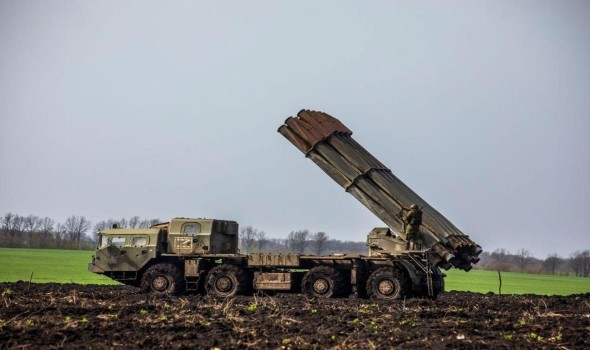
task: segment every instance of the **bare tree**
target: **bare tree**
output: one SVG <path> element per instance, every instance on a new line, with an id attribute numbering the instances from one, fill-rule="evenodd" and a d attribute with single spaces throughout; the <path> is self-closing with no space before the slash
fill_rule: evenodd
<path id="1" fill-rule="evenodd" d="M 582 273 L 583 277 L 588 277 L 590 274 L 590 250 L 584 250 L 580 255 L 581 260 L 582 258 Z"/>
<path id="2" fill-rule="evenodd" d="M 288 239 L 290 249 L 297 253 L 303 254 L 309 242 L 308 240 L 309 236 L 309 231 L 306 229 L 303 230 L 295 231 L 291 231 L 288 236 L 287 241 Z"/>
<path id="3" fill-rule="evenodd" d="M 39 242 L 35 242 L 34 234 L 40 230 L 41 224 L 39 217 L 33 215 L 29 215 L 23 218 L 23 232 L 27 234 L 27 241 L 29 241 L 24 244 L 29 247 L 33 247 L 38 246 Z"/>
<path id="4" fill-rule="evenodd" d="M 2 230 L 4 237 L 3 241 L 3 245 L 7 247 L 22 247 L 24 242 L 22 235 L 23 231 L 24 217 L 10 213 L 6 213 L 2 220 Z"/>
<path id="5" fill-rule="evenodd" d="M 266 233 L 263 231 L 259 231 L 257 237 L 257 242 L 258 250 L 259 252 L 263 250 L 269 242 L 267 238 L 266 237 Z"/>
<path id="6" fill-rule="evenodd" d="M 546 271 L 552 273 L 550 274 L 554 275 L 556 271 L 563 262 L 563 260 L 557 253 L 553 253 L 546 258 L 543 263 L 543 266 Z"/>
<path id="7" fill-rule="evenodd" d="M 80 248 L 80 243 L 83 237 L 91 226 L 91 222 L 87 220 L 84 216 L 75 216 L 75 215 L 66 219 L 64 226 L 67 236 L 70 241 L 71 248 L 77 249 Z"/>
<path id="8" fill-rule="evenodd" d="M 140 221 L 140 217 L 138 216 L 134 216 L 130 218 L 128 222 L 129 228 L 134 228 L 138 227 L 139 221 Z"/>
<path id="9" fill-rule="evenodd" d="M 17 230 L 19 230 L 21 225 L 20 223 L 22 220 L 20 216 L 11 213 L 7 213 L 3 218 L 2 223 L 2 228 L 5 233 L 11 236 L 15 235 Z"/>
<path id="10" fill-rule="evenodd" d="M 109 224 L 107 221 L 103 220 L 101 221 L 100 221 L 95 224 L 93 229 L 94 233 L 98 233 L 107 229 L 110 228 Z"/>
<path id="11" fill-rule="evenodd" d="M 510 252 L 504 248 L 498 248 L 492 252 L 491 257 L 494 261 L 499 262 L 507 262 Z"/>
<path id="12" fill-rule="evenodd" d="M 6 213 L 2 220 L 2 229 L 9 237 L 14 237 L 22 233 L 24 222 L 24 217 L 10 213 Z"/>
<path id="13" fill-rule="evenodd" d="M 94 225 L 94 231 L 97 232 L 116 227 L 114 225 L 119 228 L 148 228 L 155 224 L 160 222 L 160 219 L 141 220 L 139 216 L 134 216 L 128 219 L 122 218 L 119 220 L 109 219 L 100 221 Z"/>
<path id="14" fill-rule="evenodd" d="M 24 217 L 17 215 L 16 214 L 13 218 L 11 232 L 12 230 L 13 235 L 19 234 L 22 233 L 24 224 Z"/>
<path id="15" fill-rule="evenodd" d="M 39 231 L 41 224 L 39 217 L 33 215 L 29 215 L 26 217 L 24 217 L 23 222 L 23 231 L 29 233 Z"/>
<path id="16" fill-rule="evenodd" d="M 128 226 L 128 222 L 126 218 L 121 218 L 117 223 L 119 228 L 127 228 Z"/>
<path id="17" fill-rule="evenodd" d="M 504 248 L 500 248 L 493 251 L 490 255 L 492 262 L 488 264 L 488 268 L 499 271 L 509 271 L 511 266 L 509 259 L 510 256 L 510 252 Z"/>
<path id="18" fill-rule="evenodd" d="M 289 250 L 289 246 L 288 241 L 287 239 L 274 238 L 270 238 L 266 240 L 266 246 L 267 246 L 269 250 L 280 252 L 284 252 Z"/>
<path id="19" fill-rule="evenodd" d="M 588 277 L 590 274 L 590 250 L 585 250 L 583 251 L 577 251 L 571 254 L 569 261 L 569 266 L 573 269 L 576 276 L 584 277 Z"/>
<path id="20" fill-rule="evenodd" d="M 517 263 L 520 270 L 520 271 L 524 271 L 529 264 L 531 260 L 531 256 L 530 251 L 527 250 L 523 248 L 521 248 L 517 251 L 516 255 Z"/>
<path id="21" fill-rule="evenodd" d="M 258 230 L 250 226 L 246 226 L 241 228 L 240 235 L 240 245 L 242 253 L 251 253 L 255 246 L 256 241 L 258 237 Z"/>
<path id="22" fill-rule="evenodd" d="M 55 222 L 54 220 L 48 217 L 44 217 L 41 221 L 41 225 L 40 246 L 44 248 L 47 248 L 49 244 L 49 239 L 53 233 L 54 232 L 54 228 Z"/>
<path id="23" fill-rule="evenodd" d="M 316 255 L 321 255 L 324 251 L 326 247 L 327 243 L 329 239 L 328 235 L 324 232 L 318 232 L 312 235 L 311 236 L 311 242 L 313 250 L 314 251 Z"/>
<path id="24" fill-rule="evenodd" d="M 10 234 L 10 228 L 12 224 L 12 220 L 13 214 L 11 213 L 6 213 L 2 218 L 0 221 L 0 243 L 2 247 L 11 247 L 12 245 L 12 237 Z"/>
<path id="25" fill-rule="evenodd" d="M 61 249 L 59 248 L 64 248 L 64 240 L 66 239 L 67 235 L 67 230 L 64 224 L 60 223 L 58 223 L 55 232 L 54 230 L 54 235 L 56 242 L 56 248 Z"/>
<path id="26" fill-rule="evenodd" d="M 6 213 L 2 219 L 2 229 L 5 233 L 10 234 L 10 231 L 12 227 L 12 223 L 14 216 L 12 213 Z"/>
<path id="27" fill-rule="evenodd" d="M 161 223 L 160 219 L 146 219 L 144 220 L 140 220 L 137 225 L 136 227 L 139 228 L 148 228 L 156 224 Z"/>

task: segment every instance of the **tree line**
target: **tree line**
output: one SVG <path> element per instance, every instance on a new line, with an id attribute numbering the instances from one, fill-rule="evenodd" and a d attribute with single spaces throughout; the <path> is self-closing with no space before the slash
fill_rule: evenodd
<path id="1" fill-rule="evenodd" d="M 94 224 L 84 216 L 72 215 L 63 222 L 58 222 L 48 217 L 41 217 L 33 215 L 23 216 L 7 212 L 0 221 L 0 247 L 19 248 L 74 249 L 90 250 L 95 248 L 95 234 L 103 230 L 116 226 L 120 228 L 147 228 L 162 221 L 158 219 L 142 219 L 138 216 L 127 218 L 102 220 Z M 246 253 L 265 251 L 290 252 L 303 254 L 312 253 L 317 255 L 344 252 L 361 254 L 366 252 L 365 242 L 342 241 L 329 238 L 327 234 L 323 232 L 310 233 L 307 229 L 290 232 L 285 239 L 267 237 L 265 232 L 249 226 L 241 228 L 239 245 L 241 252 Z"/>
<path id="2" fill-rule="evenodd" d="M 571 253 L 569 257 L 563 257 L 556 253 L 552 253 L 545 259 L 540 259 L 533 257 L 528 249 L 520 248 L 514 254 L 504 248 L 500 248 L 490 252 L 483 252 L 480 257 L 479 267 L 489 270 L 536 273 L 545 273 L 555 275 L 568 275 L 572 273 L 580 277 L 590 277 L 590 250 L 579 250 Z"/>
<path id="3" fill-rule="evenodd" d="M 100 221 L 94 225 L 84 216 L 72 215 L 62 222 L 58 222 L 48 217 L 41 217 L 33 215 L 21 216 L 16 214 L 6 213 L 0 221 L 0 247 L 21 248 L 75 249 L 93 249 L 95 245 L 95 239 L 93 234 L 116 225 L 123 228 L 145 228 L 159 222 L 159 219 L 143 220 L 138 216 L 116 220 L 112 219 Z"/>
<path id="4" fill-rule="evenodd" d="M 301 254 L 311 254 L 320 255 L 336 253 L 366 254 L 367 248 L 365 242 L 345 241 L 330 238 L 327 233 L 321 231 L 313 233 L 306 229 L 291 231 L 286 238 L 268 238 L 265 232 L 249 226 L 244 226 L 240 231 L 240 235 L 239 246 L 240 252 L 246 254 L 266 251 L 275 252 L 285 252 Z"/>
<path id="5" fill-rule="evenodd" d="M 95 233 L 115 226 L 123 228 L 147 228 L 162 221 L 158 219 L 142 219 L 138 216 L 127 218 L 102 220 L 94 224 L 85 217 L 73 215 L 62 222 L 57 222 L 51 218 L 32 215 L 22 216 L 8 212 L 0 219 L 0 247 L 19 248 L 79 249 L 90 250 L 95 248 Z M 250 226 L 245 226 L 240 229 L 239 246 L 240 251 L 245 254 L 265 251 L 323 255 L 336 253 L 367 254 L 367 248 L 365 242 L 339 240 L 330 238 L 326 232 L 311 232 L 306 229 L 292 231 L 284 238 L 271 238 L 263 231 Z M 590 250 L 579 250 L 571 253 L 569 257 L 563 257 L 554 253 L 543 259 L 534 258 L 526 248 L 520 248 L 514 254 L 503 247 L 490 252 L 482 252 L 477 267 L 489 270 L 557 274 L 567 275 L 571 273 L 581 277 L 590 277 Z"/>

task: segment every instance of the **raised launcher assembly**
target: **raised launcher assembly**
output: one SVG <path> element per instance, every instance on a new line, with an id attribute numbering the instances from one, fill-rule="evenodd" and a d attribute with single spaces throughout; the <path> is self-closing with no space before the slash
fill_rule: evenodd
<path id="1" fill-rule="evenodd" d="M 402 207 L 408 207 L 412 204 L 416 204 L 423 209 L 423 217 L 421 229 L 423 238 L 423 248 L 429 251 L 428 255 L 431 263 L 445 269 L 452 267 L 468 271 L 479 261 L 478 257 L 482 250 L 480 246 L 473 241 L 399 179 L 385 166 L 352 138 L 352 132 L 337 119 L 323 112 L 307 110 L 301 110 L 296 117 L 288 117 L 278 131 L 334 180 L 357 199 L 401 237 L 405 239 L 402 223 L 398 215 Z"/>

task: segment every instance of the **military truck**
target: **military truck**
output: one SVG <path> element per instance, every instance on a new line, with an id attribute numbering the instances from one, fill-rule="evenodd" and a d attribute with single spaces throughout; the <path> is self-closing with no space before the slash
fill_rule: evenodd
<path id="1" fill-rule="evenodd" d="M 99 232 L 96 252 L 89 266 L 90 271 L 156 294 L 180 294 L 186 292 L 206 293 L 221 297 L 229 297 L 267 291 L 276 291 L 301 293 L 320 298 L 344 297 L 349 295 L 382 299 L 398 299 L 420 296 L 435 298 L 444 290 L 444 274 L 441 270 L 453 267 L 468 271 L 477 263 L 482 249 L 402 182 L 351 137 L 352 132 L 334 117 L 322 112 L 303 110 L 295 117 L 289 117 L 278 131 L 347 191 L 355 197 L 385 223 L 388 227 L 375 228 L 367 236 L 368 255 L 348 254 L 312 255 L 272 252 L 241 254 L 238 248 L 238 223 L 234 221 L 198 218 L 178 218 L 144 229 L 112 228 Z M 418 249 L 409 250 L 399 211 L 412 203 L 422 207 L 423 216 Z"/>

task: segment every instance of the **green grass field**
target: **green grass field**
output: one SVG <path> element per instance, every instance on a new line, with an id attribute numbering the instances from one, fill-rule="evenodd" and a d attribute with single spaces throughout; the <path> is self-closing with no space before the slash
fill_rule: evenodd
<path id="1" fill-rule="evenodd" d="M 46 283 L 50 282 L 88 284 L 119 284 L 103 276 L 88 272 L 87 268 L 94 251 L 65 250 L 43 249 L 26 249 L 0 248 L 0 282 L 30 281 L 37 283 Z"/>
<path id="2" fill-rule="evenodd" d="M 41 283 L 55 282 L 62 283 L 97 284 L 118 284 L 105 277 L 88 272 L 86 267 L 90 261 L 94 251 L 27 249 L 0 248 L 0 282 L 29 281 L 32 272 L 32 282 Z M 590 292 L 590 278 L 502 272 L 502 294 L 529 294 L 552 295 L 566 295 Z M 496 271 L 474 270 L 467 272 L 452 269 L 444 273 L 448 275 L 446 279 L 446 290 L 469 291 L 483 293 L 491 292 L 498 293 L 498 275 Z"/>
<path id="3" fill-rule="evenodd" d="M 557 276 L 538 274 L 532 274 L 512 272 L 501 272 L 502 284 L 501 294 L 528 294 L 551 295 L 567 295 L 583 293 L 590 293 L 590 278 L 586 278 L 569 276 Z M 473 270 L 466 272 L 459 270 L 454 270 L 444 271 L 447 275 L 445 282 L 445 290 L 470 291 L 482 293 L 493 292 L 498 294 L 499 290 L 499 280 L 497 271 L 477 270 Z"/>

